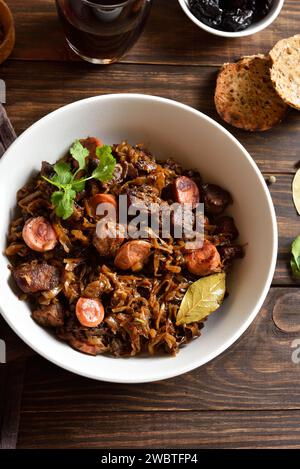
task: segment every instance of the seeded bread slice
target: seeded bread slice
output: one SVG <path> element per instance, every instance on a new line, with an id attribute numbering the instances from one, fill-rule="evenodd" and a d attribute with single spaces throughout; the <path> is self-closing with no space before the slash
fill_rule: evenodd
<path id="1" fill-rule="evenodd" d="M 279 41 L 270 52 L 270 56 L 272 61 L 271 74 L 271 79 L 276 90 L 279 95 L 284 101 L 288 105 L 300 110 L 300 35 L 297 35 L 290 38 Z"/>
<path id="2" fill-rule="evenodd" d="M 218 113 L 226 122 L 236 127 L 251 131 L 264 131 L 269 129 L 280 122 L 285 116 L 287 109 L 287 105 L 283 102 L 274 89 L 270 77 L 270 71 L 271 61 L 269 56 L 259 55 L 242 57 L 235 63 L 228 63 L 223 66 L 218 76 L 215 94 L 215 105 Z"/>

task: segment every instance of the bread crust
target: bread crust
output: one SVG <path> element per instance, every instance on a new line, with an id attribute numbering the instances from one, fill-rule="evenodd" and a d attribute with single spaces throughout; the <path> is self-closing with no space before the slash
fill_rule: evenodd
<path id="1" fill-rule="evenodd" d="M 271 64 L 270 74 L 273 85 L 280 98 L 288 105 L 299 110 L 300 110 L 300 36 L 299 34 L 289 38 L 281 40 L 276 44 L 270 52 Z"/>
<path id="2" fill-rule="evenodd" d="M 252 56 L 246 56 L 234 63 L 224 64 L 218 76 L 215 94 L 215 105 L 218 113 L 222 119 L 233 126 L 250 131 L 266 131 L 282 121 L 287 111 L 288 107 L 281 99 L 274 89 L 270 76 L 271 58 L 266 55 L 256 55 Z"/>

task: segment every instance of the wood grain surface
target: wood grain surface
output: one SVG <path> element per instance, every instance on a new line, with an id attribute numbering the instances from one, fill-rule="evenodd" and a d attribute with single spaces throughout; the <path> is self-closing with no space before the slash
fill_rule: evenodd
<path id="1" fill-rule="evenodd" d="M 291 278 L 288 264 L 290 242 L 300 231 L 300 220 L 291 201 L 291 182 L 300 158 L 300 113 L 291 111 L 284 122 L 269 132 L 253 134 L 227 127 L 247 149 L 265 176 L 276 175 L 276 183 L 269 187 L 277 214 L 279 233 L 279 255 L 272 288 L 257 318 L 242 337 L 229 349 L 207 365 L 175 379 L 140 385 L 119 385 L 92 381 L 69 373 L 44 360 L 23 344 L 0 317 L 0 337 L 7 341 L 8 365 L 0 365 L 0 405 L 1 447 L 36 448 L 118 448 L 188 447 L 207 448 L 300 448 L 300 351 L 300 296 L 299 283 Z M 269 29 L 249 38 L 230 40 L 205 34 L 186 18 L 176 0 L 154 0 L 150 19 L 140 40 L 120 63 L 107 67 L 96 67 L 79 61 L 67 48 L 57 17 L 54 0 L 6 0 L 15 17 L 17 41 L 12 57 L 0 67 L 0 78 L 5 80 L 7 88 L 6 110 L 18 135 L 38 119 L 61 106 L 86 97 L 118 92 L 140 92 L 171 98 L 190 105 L 204 112 L 222 124 L 214 109 L 213 98 L 216 75 L 221 64 L 244 55 L 268 51 L 277 40 L 300 32 L 300 1 L 286 0 L 281 15 Z"/>

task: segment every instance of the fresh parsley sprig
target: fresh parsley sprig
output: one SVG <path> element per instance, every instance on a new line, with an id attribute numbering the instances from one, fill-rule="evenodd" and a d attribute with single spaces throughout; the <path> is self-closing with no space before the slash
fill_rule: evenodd
<path id="1" fill-rule="evenodd" d="M 86 181 L 93 179 L 103 182 L 107 182 L 112 179 L 113 173 L 116 165 L 116 161 L 112 154 L 112 148 L 108 145 L 104 145 L 96 148 L 96 154 L 99 160 L 99 164 L 89 177 L 77 178 L 79 171 L 87 171 L 87 163 L 86 159 L 90 152 L 77 139 L 70 149 L 70 153 L 74 159 L 78 162 L 78 167 L 73 174 L 70 164 L 65 162 L 59 162 L 54 165 L 54 174 L 51 179 L 42 176 L 47 182 L 55 186 L 58 189 L 51 195 L 51 201 L 55 208 L 56 214 L 65 220 L 72 216 L 74 200 L 77 193 L 84 190 Z"/>

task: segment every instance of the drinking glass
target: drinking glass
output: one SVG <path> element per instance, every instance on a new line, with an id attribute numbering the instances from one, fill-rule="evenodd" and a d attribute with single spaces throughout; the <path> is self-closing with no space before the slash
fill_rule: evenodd
<path id="1" fill-rule="evenodd" d="M 67 42 L 72 50 L 83 59 L 96 64 L 109 64 L 118 60 L 131 48 L 138 38 L 142 31 L 151 8 L 152 0 L 56 0 L 58 14 L 63 26 Z"/>

